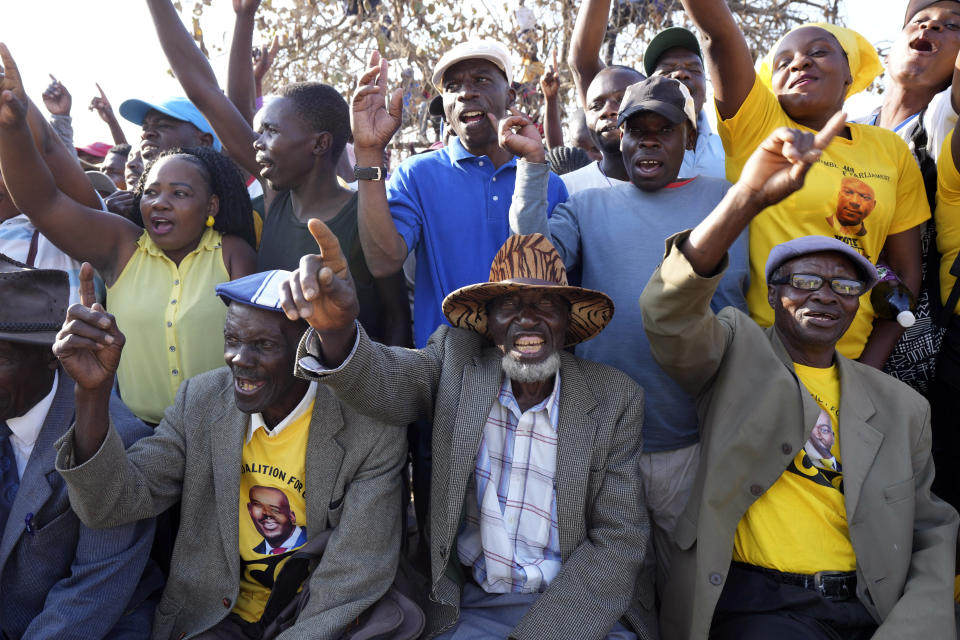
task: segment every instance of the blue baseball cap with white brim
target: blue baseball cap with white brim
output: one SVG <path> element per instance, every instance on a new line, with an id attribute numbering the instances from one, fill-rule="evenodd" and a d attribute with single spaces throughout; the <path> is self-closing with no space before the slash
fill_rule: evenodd
<path id="1" fill-rule="evenodd" d="M 217 285 L 215 289 L 217 295 L 227 304 L 234 302 L 267 310 L 283 313 L 280 303 L 280 288 L 289 278 L 292 272 L 284 270 L 272 270 L 253 274 Z"/>
<path id="2" fill-rule="evenodd" d="M 131 99 L 124 101 L 118 109 L 122 117 L 135 124 L 142 125 L 145 117 L 149 111 L 154 110 L 172 118 L 190 123 L 202 132 L 211 134 L 213 138 L 213 148 L 217 151 L 221 151 L 222 146 L 212 127 L 200 111 L 188 98 L 181 96 L 177 96 L 153 103 L 138 99 Z"/>

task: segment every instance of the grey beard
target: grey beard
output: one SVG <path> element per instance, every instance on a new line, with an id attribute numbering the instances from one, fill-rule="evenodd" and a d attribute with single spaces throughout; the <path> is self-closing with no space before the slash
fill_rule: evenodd
<path id="1" fill-rule="evenodd" d="M 532 383 L 545 380 L 555 375 L 560 366 L 560 355 L 555 352 L 539 363 L 528 364 L 522 363 L 507 355 L 502 358 L 502 370 L 510 380 L 522 383 Z"/>

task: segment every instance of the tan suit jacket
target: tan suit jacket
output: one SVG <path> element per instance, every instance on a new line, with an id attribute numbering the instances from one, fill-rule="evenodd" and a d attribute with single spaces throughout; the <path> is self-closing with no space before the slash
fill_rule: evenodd
<path id="1" fill-rule="evenodd" d="M 645 327 L 657 362 L 697 399 L 701 431 L 701 458 L 691 498 L 677 526 L 671 572 L 661 610 L 661 629 L 664 640 L 707 639 L 712 617 L 730 565 L 736 527 L 749 506 L 775 482 L 809 437 L 820 409 L 795 374 L 792 362 L 773 328 L 762 329 L 744 313 L 728 308 L 714 316 L 708 304 L 719 277 L 699 278 L 676 246 L 689 231 L 667 239 L 667 254 L 641 296 Z M 857 557 L 858 597 L 881 626 L 874 638 L 948 640 L 956 637 L 952 598 L 958 513 L 929 492 L 933 475 L 928 402 L 907 386 L 884 373 L 836 354 L 841 390 L 839 426 L 844 475 L 846 512 L 852 544 Z"/>
<path id="2" fill-rule="evenodd" d="M 113 526 L 155 516 L 180 501 L 180 527 L 173 553 L 170 576 L 154 618 L 152 638 L 158 640 L 192 637 L 224 620 L 237 601 L 241 571 L 239 549 L 239 495 L 242 450 L 250 417 L 235 406 L 233 374 L 225 367 L 196 376 L 183 384 L 154 434 L 139 441 L 126 452 L 112 424 L 100 451 L 79 467 L 73 461 L 73 427 L 58 443 L 57 469 L 67 482 L 70 500 L 82 521 L 90 527 Z M 400 534 L 400 468 L 405 458 L 405 444 L 383 425 L 340 404 L 329 390 L 318 384 L 309 431 L 306 455 L 306 503 L 308 539 L 329 528 L 334 528 L 321 562 L 311 572 L 309 602 L 295 625 L 279 636 L 284 640 L 340 638 L 348 624 L 387 591 L 394 578 L 399 557 Z"/>

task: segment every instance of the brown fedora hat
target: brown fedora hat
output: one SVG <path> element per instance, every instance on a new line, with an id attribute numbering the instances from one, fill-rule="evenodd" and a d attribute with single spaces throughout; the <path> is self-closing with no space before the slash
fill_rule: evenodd
<path id="1" fill-rule="evenodd" d="M 0 340 L 29 344 L 52 345 L 65 319 L 68 305 L 70 285 L 67 272 L 50 269 L 34 269 L 0 253 L 0 299 L 4 300 L 0 308 Z"/>
<path id="2" fill-rule="evenodd" d="M 568 285 L 566 270 L 554 246 L 541 233 L 509 237 L 494 258 L 491 267 L 489 282 L 465 286 L 450 293 L 443 301 L 442 310 L 451 325 L 488 335 L 486 305 L 496 297 L 523 289 L 541 289 L 564 297 L 570 304 L 570 315 L 564 346 L 574 345 L 594 337 L 608 324 L 614 313 L 614 302 L 605 294 L 598 291 Z"/>

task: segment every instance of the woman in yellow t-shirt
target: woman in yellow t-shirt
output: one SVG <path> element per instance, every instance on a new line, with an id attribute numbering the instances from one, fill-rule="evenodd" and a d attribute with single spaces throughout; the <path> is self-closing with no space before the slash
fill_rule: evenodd
<path id="1" fill-rule="evenodd" d="M 223 365 L 223 319 L 226 309 L 213 293 L 216 284 L 250 274 L 255 270 L 254 236 L 250 202 L 240 174 L 228 158 L 208 148 L 172 150 L 161 155 L 142 176 L 135 190 L 134 215 L 140 224 L 120 216 L 85 207 L 60 191 L 34 144 L 26 119 L 27 99 L 15 64 L 5 47 L 0 45 L 4 74 L 0 76 L 0 162 L 9 195 L 40 232 L 72 258 L 91 263 L 107 285 L 109 307 L 128 338 L 118 374 L 121 394 L 134 413 L 147 422 L 158 423 L 182 379 Z"/>
<path id="2" fill-rule="evenodd" d="M 751 279 L 747 300 L 751 315 L 761 325 L 771 325 L 773 318 L 762 271 L 770 249 L 781 242 L 804 235 L 825 235 L 841 239 L 876 264 L 881 254 L 906 285 L 916 292 L 920 283 L 920 225 L 930 217 L 920 173 L 905 143 L 894 132 L 876 127 L 851 123 L 833 142 L 810 171 L 801 190 L 757 216 L 749 228 Z M 756 70 L 745 40 L 724 0 L 682 0 L 687 11 L 707 40 L 705 50 L 715 92 L 719 134 L 725 147 L 727 179 L 736 181 L 748 157 L 763 139 L 779 126 L 819 131 L 834 113 L 842 109 L 846 97 L 865 89 L 882 70 L 875 48 L 852 30 L 825 24 L 804 25 L 791 31 L 777 43 Z M 856 318 L 837 346 L 841 354 L 881 368 L 903 331 L 895 322 L 877 319 L 866 295 Z"/>

